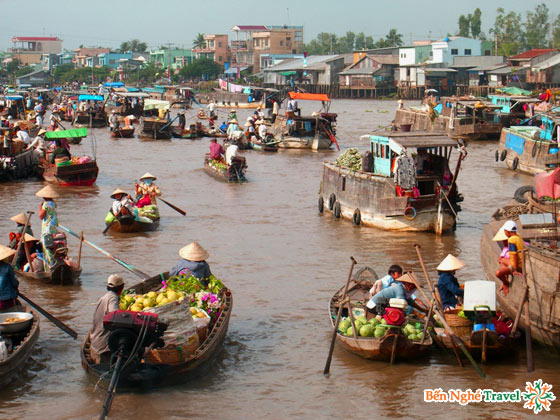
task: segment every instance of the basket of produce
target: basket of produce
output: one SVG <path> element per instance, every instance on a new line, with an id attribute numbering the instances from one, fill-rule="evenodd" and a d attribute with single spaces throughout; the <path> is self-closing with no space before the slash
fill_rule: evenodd
<path id="1" fill-rule="evenodd" d="M 472 332 L 473 328 L 473 322 L 461 316 L 462 310 L 458 309 L 455 309 L 444 312 L 445 319 L 447 323 L 455 333 L 458 337 L 470 336 Z"/>
<path id="2" fill-rule="evenodd" d="M 340 167 L 344 167 L 348 168 L 353 171 L 362 171 L 362 157 L 359 152 L 357 148 L 349 148 L 336 159 L 336 165 Z"/>
<path id="3" fill-rule="evenodd" d="M 33 318 L 33 314 L 25 312 L 9 312 L 7 313 L 0 314 L 0 333 L 19 333 L 27 330 L 31 326 Z"/>
<path id="4" fill-rule="evenodd" d="M 184 346 L 170 345 L 160 349 L 153 349 L 145 355 L 144 359 L 146 363 L 165 364 L 177 364 L 184 363 L 191 355 L 195 353 L 199 345 L 198 340 L 192 342 Z"/>

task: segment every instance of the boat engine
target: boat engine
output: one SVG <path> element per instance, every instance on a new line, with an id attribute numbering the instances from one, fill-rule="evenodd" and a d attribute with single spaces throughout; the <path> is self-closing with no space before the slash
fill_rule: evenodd
<path id="1" fill-rule="evenodd" d="M 100 418 L 105 419 L 108 415 L 111 406 L 115 388 L 122 370 L 126 375 L 139 365 L 146 347 L 163 347 L 164 343 L 162 339 L 163 335 L 169 324 L 158 320 L 158 315 L 153 313 L 117 310 L 105 315 L 103 322 L 103 328 L 110 331 L 108 345 L 111 352 L 111 363 L 112 377 L 108 388 L 102 412 Z"/>
<path id="2" fill-rule="evenodd" d="M 405 315 L 404 311 L 402 307 L 402 302 L 390 302 L 393 301 L 401 301 L 401 299 L 393 299 L 389 300 L 384 298 L 379 301 L 375 307 L 375 312 L 376 310 L 378 316 L 386 320 L 387 324 L 392 325 L 399 326 L 403 324 L 405 320 Z"/>

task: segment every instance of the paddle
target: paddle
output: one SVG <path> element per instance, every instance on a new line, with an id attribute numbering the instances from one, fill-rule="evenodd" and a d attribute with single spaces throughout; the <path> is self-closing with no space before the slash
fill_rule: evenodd
<path id="1" fill-rule="evenodd" d="M 337 316 L 335 323 L 328 356 L 323 373 L 325 375 L 329 375 L 330 365 L 332 360 L 332 356 L 334 349 L 338 327 L 342 311 L 347 295 L 347 293 L 352 274 L 356 261 L 353 257 L 350 257 L 351 261 L 351 266 L 343 294 L 338 311 Z"/>
<path id="2" fill-rule="evenodd" d="M 114 220 L 110 222 L 103 231 L 102 234 L 105 235 L 106 233 L 114 223 L 116 223 L 117 220 Z"/>
<path id="3" fill-rule="evenodd" d="M 179 213 L 184 216 L 186 216 L 187 213 L 183 210 L 179 208 L 171 203 L 165 200 L 160 197 L 159 196 L 159 200 L 160 200 L 173 209 Z"/>
<path id="4" fill-rule="evenodd" d="M 109 253 L 86 239 L 82 239 L 82 241 L 98 251 L 105 255 L 125 268 L 130 271 L 137 276 L 145 280 L 152 277 L 138 269 L 131 265 L 126 263 L 118 258 L 115 257 Z M 78 235 L 74 232 L 67 228 L 61 225 L 57 226 L 73 236 L 79 239 L 81 235 Z"/>
<path id="5" fill-rule="evenodd" d="M 19 252 L 21 247 L 25 242 L 25 234 L 31 217 L 34 212 L 32 211 L 28 211 L 28 217 L 26 217 L 26 221 L 24 225 L 24 227 L 22 231 L 22 235 L 18 244 L 18 246 L 16 250 L 16 253 L 13 258 L 12 262 L 12 266 L 15 266 L 16 261 L 16 257 Z M 31 265 L 31 263 L 29 260 L 29 264 Z"/>
<path id="6" fill-rule="evenodd" d="M 522 269 L 522 273 L 526 288 L 524 295 L 525 299 L 524 301 L 525 319 L 526 326 L 525 331 L 526 344 L 527 362 L 527 372 L 534 372 L 534 367 L 533 350 L 532 343 L 531 324 L 529 308 L 529 288 L 525 272 L 526 272 L 526 250 L 522 250 L 522 255 L 523 262 Z"/>
<path id="7" fill-rule="evenodd" d="M 34 308 L 45 317 L 54 324 L 69 335 L 74 339 L 77 339 L 78 333 L 58 319 L 27 297 L 20 292 L 18 292 L 19 297 L 21 298 Z"/>

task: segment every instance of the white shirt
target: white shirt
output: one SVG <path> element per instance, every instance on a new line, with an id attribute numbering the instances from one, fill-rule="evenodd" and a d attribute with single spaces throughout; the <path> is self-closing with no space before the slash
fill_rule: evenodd
<path id="1" fill-rule="evenodd" d="M 275 101 L 273 104 L 273 114 L 276 114 L 276 116 L 279 112 L 279 106 L 278 102 Z"/>
<path id="2" fill-rule="evenodd" d="M 39 104 L 38 104 L 34 107 L 34 111 L 37 113 L 41 112 L 42 110 L 42 106 Z"/>
<path id="3" fill-rule="evenodd" d="M 216 110 L 216 106 L 215 103 L 212 102 L 207 105 L 207 109 L 211 112 L 214 112 Z"/>
<path id="4" fill-rule="evenodd" d="M 29 145 L 31 141 L 29 134 L 28 135 L 27 131 L 21 130 L 19 130 L 17 134 L 17 137 L 21 140 L 25 142 L 25 144 Z"/>
<path id="5" fill-rule="evenodd" d="M 237 156 L 238 150 L 238 146 L 233 144 L 228 147 L 226 151 L 226 161 L 228 165 L 231 165 L 231 162 L 232 158 Z"/>
<path id="6" fill-rule="evenodd" d="M 263 140 L 267 133 L 267 128 L 266 124 L 260 124 L 258 130 L 259 137 Z"/>
<path id="7" fill-rule="evenodd" d="M 112 211 L 115 216 L 119 214 L 122 208 L 125 207 L 132 213 L 133 213 L 133 204 L 129 198 L 125 196 L 120 200 L 115 200 L 112 205 Z"/>
<path id="8" fill-rule="evenodd" d="M 43 151 L 46 149 L 44 140 L 41 136 L 37 136 L 34 140 L 29 146 L 29 148 L 33 148 L 34 146 L 37 150 L 41 151 Z"/>

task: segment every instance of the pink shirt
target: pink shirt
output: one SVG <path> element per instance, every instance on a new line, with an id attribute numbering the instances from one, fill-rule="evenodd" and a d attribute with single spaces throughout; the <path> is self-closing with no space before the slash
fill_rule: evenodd
<path id="1" fill-rule="evenodd" d="M 219 160 L 225 152 L 221 144 L 217 143 L 211 143 L 210 146 L 210 158 L 212 159 Z"/>

